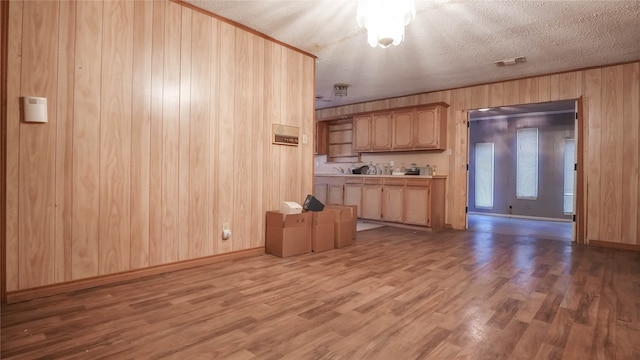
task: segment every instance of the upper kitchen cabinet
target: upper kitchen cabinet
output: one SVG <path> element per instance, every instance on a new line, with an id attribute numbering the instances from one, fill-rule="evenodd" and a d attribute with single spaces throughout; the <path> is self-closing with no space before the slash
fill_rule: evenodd
<path id="1" fill-rule="evenodd" d="M 415 116 L 413 124 L 414 138 L 414 149 L 419 150 L 446 150 L 447 128 L 447 119 L 446 104 L 437 104 L 432 106 L 422 107 L 415 110 Z"/>
<path id="2" fill-rule="evenodd" d="M 392 150 L 412 150 L 414 147 L 413 126 L 415 114 L 415 110 L 412 109 L 393 112 L 392 125 Z"/>
<path id="3" fill-rule="evenodd" d="M 374 113 L 355 116 L 353 119 L 354 137 L 353 148 L 354 152 L 370 152 L 389 151 L 392 149 L 391 142 L 391 135 L 392 113 Z"/>
<path id="4" fill-rule="evenodd" d="M 371 124 L 372 114 L 366 114 L 353 117 L 353 152 L 366 152 L 371 150 Z"/>
<path id="5" fill-rule="evenodd" d="M 444 102 L 416 107 L 392 109 L 388 111 L 367 113 L 358 115 L 353 118 L 353 151 L 357 153 L 368 152 L 402 151 L 421 150 L 445 150 L 447 134 L 447 106 Z"/>
<path id="6" fill-rule="evenodd" d="M 391 125 L 392 113 L 374 113 L 372 118 L 372 122 L 371 151 L 391 151 Z"/>

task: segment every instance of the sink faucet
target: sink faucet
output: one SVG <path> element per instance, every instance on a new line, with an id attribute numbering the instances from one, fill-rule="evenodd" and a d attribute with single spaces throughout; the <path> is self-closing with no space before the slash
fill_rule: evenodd
<path id="1" fill-rule="evenodd" d="M 344 169 L 339 167 L 334 167 L 332 168 L 339 172 L 344 174 Z"/>

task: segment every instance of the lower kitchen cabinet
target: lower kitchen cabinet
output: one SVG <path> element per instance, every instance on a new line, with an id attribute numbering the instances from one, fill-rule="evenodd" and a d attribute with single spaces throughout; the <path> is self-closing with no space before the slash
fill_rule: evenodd
<path id="1" fill-rule="evenodd" d="M 404 207 L 405 213 L 405 223 L 413 225 L 427 226 L 431 226 L 429 206 L 430 200 L 430 186 L 406 186 L 405 191 Z"/>
<path id="2" fill-rule="evenodd" d="M 362 218 L 366 219 L 377 220 L 382 220 L 382 214 L 381 210 L 382 206 L 382 184 L 363 184 L 362 205 Z"/>
<path id="3" fill-rule="evenodd" d="M 321 184 L 317 184 L 317 182 L 314 186 L 314 194 L 315 198 L 324 204 L 328 203 L 327 202 L 327 184 L 323 183 Z"/>
<path id="4" fill-rule="evenodd" d="M 357 205 L 357 217 L 362 217 L 362 186 L 360 182 L 356 183 L 346 183 L 344 186 L 344 205 Z"/>
<path id="5" fill-rule="evenodd" d="M 382 217 L 383 221 L 403 223 L 404 186 L 384 186 L 382 192 L 383 190 L 382 213 Z"/>
<path id="6" fill-rule="evenodd" d="M 442 176 L 433 178 L 364 176 L 316 176 L 314 194 L 318 200 L 326 204 L 353 205 L 357 206 L 359 218 L 427 227 L 438 229 L 444 227 L 445 211 L 445 188 L 446 178 Z"/>
<path id="7" fill-rule="evenodd" d="M 327 193 L 328 191 L 327 198 L 327 204 L 332 205 L 343 205 L 343 185 L 341 184 L 330 184 L 329 183 Z"/>

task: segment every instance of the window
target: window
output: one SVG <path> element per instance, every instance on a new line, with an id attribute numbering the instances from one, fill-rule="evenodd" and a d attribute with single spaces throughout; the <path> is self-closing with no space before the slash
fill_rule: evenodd
<path id="1" fill-rule="evenodd" d="M 563 154 L 563 169 L 564 179 L 563 202 L 563 212 L 566 214 L 573 214 L 574 200 L 574 179 L 575 173 L 574 169 L 575 159 L 575 139 L 565 139 Z"/>
<path id="2" fill-rule="evenodd" d="M 494 170 L 494 143 L 476 143 L 475 148 L 475 208 L 493 208 Z"/>
<path id="3" fill-rule="evenodd" d="M 517 130 L 516 138 L 517 144 L 516 177 L 516 195 L 518 199 L 529 199 L 533 200 L 537 199 L 538 193 L 538 128 L 523 128 Z"/>

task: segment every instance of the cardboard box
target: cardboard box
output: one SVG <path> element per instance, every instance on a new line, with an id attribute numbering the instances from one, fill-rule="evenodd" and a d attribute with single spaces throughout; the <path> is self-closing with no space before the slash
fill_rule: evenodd
<path id="1" fill-rule="evenodd" d="M 311 238 L 312 220 L 311 213 L 307 213 L 285 215 L 277 211 L 267 211 L 266 216 L 266 229 L 265 252 L 281 257 L 286 257 L 303 254 L 311 252 L 312 248 Z"/>
<path id="2" fill-rule="evenodd" d="M 312 212 L 312 252 L 320 252 L 334 249 L 335 234 L 334 231 L 334 211 L 321 211 L 317 212 Z"/>
<path id="3" fill-rule="evenodd" d="M 329 210 L 334 212 L 335 238 L 335 248 L 341 248 L 351 245 L 356 235 L 357 208 L 355 206 L 327 205 L 325 207 L 325 211 Z"/>

